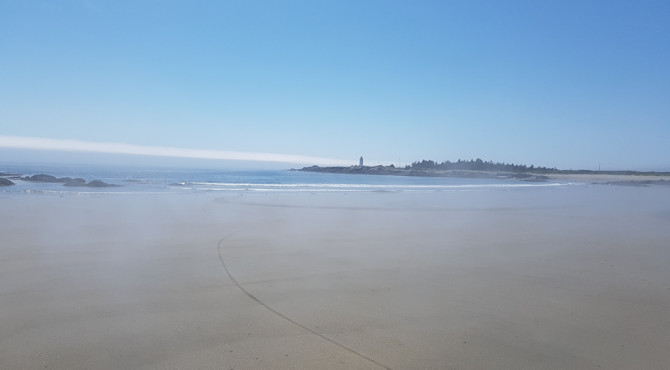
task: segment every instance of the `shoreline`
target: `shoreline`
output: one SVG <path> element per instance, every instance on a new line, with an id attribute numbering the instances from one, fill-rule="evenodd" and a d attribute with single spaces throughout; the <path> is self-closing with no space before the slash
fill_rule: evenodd
<path id="1" fill-rule="evenodd" d="M 357 174 L 383 176 L 433 177 L 456 178 L 475 178 L 506 179 L 530 182 L 542 182 L 553 181 L 586 183 L 598 185 L 644 186 L 653 185 L 670 185 L 670 174 L 663 172 L 646 172 L 624 171 L 596 172 L 580 173 L 583 171 L 559 171 L 559 173 L 535 172 L 531 171 L 523 172 L 510 172 L 463 170 L 423 170 L 399 168 L 388 166 L 361 166 L 339 167 L 326 167 L 312 166 L 299 169 L 291 169 L 290 171 L 323 173 L 357 175 Z"/>

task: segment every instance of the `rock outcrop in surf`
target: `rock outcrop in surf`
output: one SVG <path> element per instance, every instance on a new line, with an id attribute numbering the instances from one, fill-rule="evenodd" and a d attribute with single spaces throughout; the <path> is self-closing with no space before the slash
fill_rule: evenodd
<path id="1" fill-rule="evenodd" d="M 82 178 L 72 178 L 68 177 L 58 178 L 54 176 L 45 174 L 38 174 L 36 175 L 23 177 L 22 180 L 27 181 L 33 182 L 50 183 L 63 183 L 64 186 L 75 187 L 93 187 L 97 188 L 104 187 L 117 187 L 121 185 L 118 185 L 106 183 L 100 180 L 93 180 L 89 182 Z"/>

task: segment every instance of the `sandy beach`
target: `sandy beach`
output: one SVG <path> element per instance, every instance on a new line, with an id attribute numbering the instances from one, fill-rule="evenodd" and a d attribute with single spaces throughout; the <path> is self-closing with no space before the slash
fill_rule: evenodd
<path id="1" fill-rule="evenodd" d="M 663 187 L 580 186 L 492 191 L 394 192 L 271 194 L 120 195 L 80 196 L 19 195 L 0 198 L 3 212 L 0 218 L 0 369 L 52 368 L 59 369 L 133 368 L 138 369 L 380 369 L 666 369 L 670 358 L 670 189 Z"/>
<path id="2" fill-rule="evenodd" d="M 653 182 L 661 180 L 664 181 L 670 181 L 670 176 L 663 176 L 659 175 L 655 176 L 649 175 L 634 175 L 598 174 L 550 174 L 546 176 L 552 181 L 573 182 L 593 184 L 615 183 L 636 183 Z"/>

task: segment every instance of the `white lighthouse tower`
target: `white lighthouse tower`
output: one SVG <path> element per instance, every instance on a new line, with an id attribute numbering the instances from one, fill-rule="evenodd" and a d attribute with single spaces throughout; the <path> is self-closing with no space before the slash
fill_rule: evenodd
<path id="1" fill-rule="evenodd" d="M 359 160 L 359 166 L 362 167 L 364 166 L 364 160 L 362 156 L 361 156 Z"/>

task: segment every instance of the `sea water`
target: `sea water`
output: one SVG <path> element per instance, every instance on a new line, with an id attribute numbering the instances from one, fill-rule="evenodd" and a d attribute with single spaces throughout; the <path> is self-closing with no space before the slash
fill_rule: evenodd
<path id="1" fill-rule="evenodd" d="M 24 165 L 8 165 L 0 165 L 0 172 L 10 173 L 23 177 L 38 174 L 46 174 L 59 177 L 83 178 L 87 181 L 98 180 L 119 186 L 98 188 L 84 187 L 67 187 L 60 183 L 44 183 L 25 181 L 15 176 L 10 178 L 16 185 L 0 187 L 0 193 L 9 194 L 74 194 L 85 195 L 89 194 L 182 193 L 212 192 L 233 193 L 256 193 L 345 192 L 401 192 L 456 191 L 486 191 L 510 189 L 569 186 L 574 184 L 551 181 L 539 183 L 508 179 L 432 177 L 337 174 L 305 172 L 290 170 L 236 170 L 180 168 L 158 168 L 138 167 L 28 164 Z"/>

